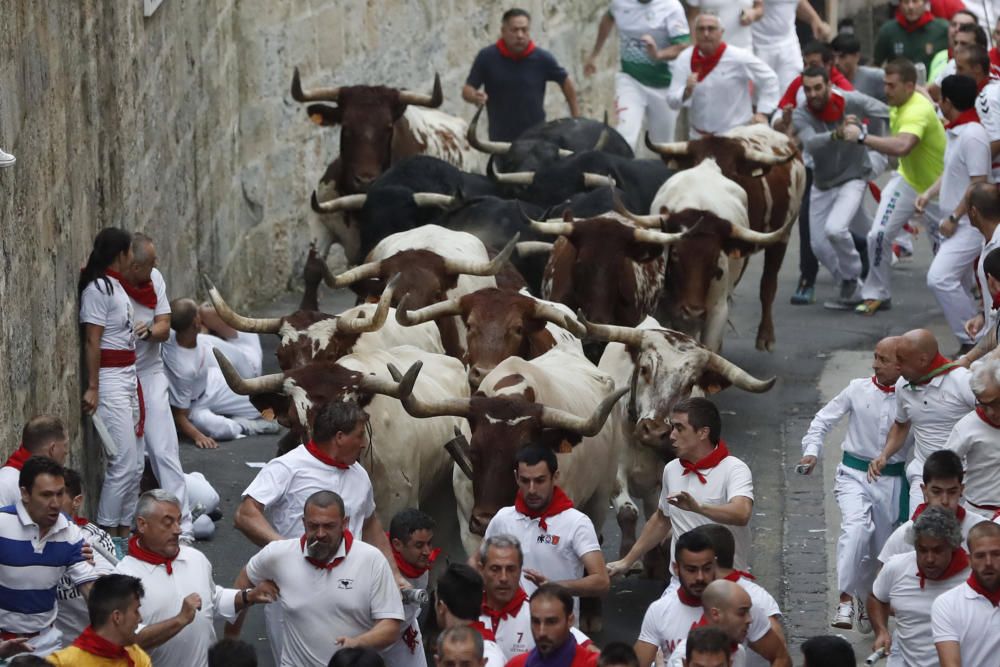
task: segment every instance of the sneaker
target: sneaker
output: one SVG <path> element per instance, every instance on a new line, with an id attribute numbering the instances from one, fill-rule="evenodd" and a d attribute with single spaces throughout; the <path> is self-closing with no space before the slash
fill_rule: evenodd
<path id="1" fill-rule="evenodd" d="M 15 156 L 11 154 L 7 153 L 2 149 L 0 149 L 0 168 L 4 168 L 13 166 L 15 164 L 16 160 Z"/>
<path id="2" fill-rule="evenodd" d="M 872 631 L 872 627 L 863 601 L 859 599 L 858 601 L 857 614 L 857 630 L 862 634 L 870 634 Z"/>
<path id="3" fill-rule="evenodd" d="M 831 627 L 849 630 L 853 628 L 853 621 L 854 609 L 853 602 L 842 602 L 838 604 L 837 610 L 831 623 Z"/>
<path id="4" fill-rule="evenodd" d="M 874 299 L 866 299 L 855 308 L 855 312 L 859 314 L 869 316 L 874 314 L 880 310 L 891 310 L 891 299 L 882 300 Z"/>
<path id="5" fill-rule="evenodd" d="M 912 251 L 895 242 L 892 246 L 892 251 L 891 266 L 895 266 L 907 263 L 912 259 L 913 255 Z"/>
<path id="6" fill-rule="evenodd" d="M 860 294 L 860 282 L 856 280 L 842 280 L 838 298 L 824 302 L 823 306 L 828 309 L 835 310 L 854 310 L 862 301 Z"/>
<path id="7" fill-rule="evenodd" d="M 245 435 L 266 434 L 277 434 L 280 430 L 280 425 L 275 421 L 269 421 L 265 419 L 257 419 L 237 417 L 233 419 L 241 426 Z"/>
<path id="8" fill-rule="evenodd" d="M 804 282 L 801 280 L 795 292 L 790 299 L 790 303 L 794 305 L 806 305 L 815 303 L 815 287 Z"/>

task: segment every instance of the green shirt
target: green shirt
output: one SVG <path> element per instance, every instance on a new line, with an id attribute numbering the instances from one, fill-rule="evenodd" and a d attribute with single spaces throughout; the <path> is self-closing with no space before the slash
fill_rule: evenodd
<path id="1" fill-rule="evenodd" d="M 945 68 L 949 60 L 948 50 L 944 49 L 936 53 L 932 60 L 928 71 L 927 82 L 930 83 L 935 83 Z"/>
<path id="2" fill-rule="evenodd" d="M 898 171 L 905 181 L 919 193 L 926 191 L 942 173 L 946 139 L 944 127 L 938 118 L 933 104 L 920 93 L 914 92 L 908 101 L 898 107 L 890 107 L 890 128 L 893 135 L 904 133 L 915 135 L 918 139 L 918 143 L 908 155 L 900 158 Z"/>
<path id="3" fill-rule="evenodd" d="M 935 54 L 943 49 L 947 50 L 947 35 L 948 23 L 942 19 L 935 19 L 924 26 L 912 32 L 906 32 L 897 20 L 893 19 L 884 23 L 879 30 L 874 49 L 874 64 L 880 66 L 893 58 L 904 57 L 915 63 L 923 63 L 929 71 L 931 62 Z"/>
<path id="4" fill-rule="evenodd" d="M 644 3 L 634 0 L 612 0 L 609 10 L 619 32 L 621 71 L 645 86 L 653 88 L 667 88 L 671 81 L 671 71 L 668 62 L 651 59 L 642 40 L 644 34 L 652 37 L 658 49 L 662 50 L 669 45 L 686 44 L 690 42 L 688 22 L 683 8 L 677 0 L 652 0 Z"/>

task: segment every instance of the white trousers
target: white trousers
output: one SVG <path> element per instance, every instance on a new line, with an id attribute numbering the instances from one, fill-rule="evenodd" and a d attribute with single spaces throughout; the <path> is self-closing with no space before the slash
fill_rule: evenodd
<path id="1" fill-rule="evenodd" d="M 841 465 L 837 468 L 834 491 L 841 514 L 841 530 L 837 545 L 837 574 L 839 591 L 866 601 L 878 569 L 878 555 L 892 531 L 899 514 L 899 497 L 901 490 L 901 477 L 883 476 L 873 483 L 868 482 L 866 473 Z"/>
<path id="2" fill-rule="evenodd" d="M 283 613 L 280 600 L 274 603 L 268 604 L 264 608 L 265 620 L 265 628 L 272 653 L 274 665 L 281 665 L 281 659 L 284 631 Z"/>
<path id="3" fill-rule="evenodd" d="M 974 342 L 964 331 L 964 322 L 971 318 L 978 312 L 978 308 L 966 286 L 974 270 L 974 264 L 983 246 L 983 236 L 964 218 L 952 236 L 943 240 L 928 270 L 927 277 L 927 285 L 935 296 L 943 312 L 949 327 L 961 344 Z"/>
<path id="4" fill-rule="evenodd" d="M 117 449 L 115 456 L 107 458 L 107 464 L 98 507 L 97 523 L 103 527 L 131 526 L 139 493 L 141 470 L 139 466 L 144 457 L 139 440 L 136 436 L 135 429 L 139 419 L 138 401 L 135 383 L 108 379 L 102 371 L 99 386 L 97 414 L 105 425 Z"/>
<path id="5" fill-rule="evenodd" d="M 780 43 L 769 45 L 758 45 L 755 40 L 754 53 L 777 74 L 779 82 L 779 94 L 783 94 L 794 79 L 800 75 L 804 68 L 804 64 L 801 53 L 801 48 L 797 37 L 794 33 Z"/>
<path id="6" fill-rule="evenodd" d="M 897 173 L 890 180 L 882 191 L 882 198 L 868 235 L 869 272 L 862 290 L 862 298 L 867 299 L 887 300 L 891 298 L 891 274 L 892 242 L 899 234 L 903 226 L 916 212 L 914 205 L 919 194 Z M 932 245 L 932 251 L 936 253 L 940 237 L 938 230 L 939 210 L 936 202 L 929 202 L 925 209 L 924 218 Z"/>
<path id="7" fill-rule="evenodd" d="M 381 653 L 386 665 L 394 667 L 427 667 L 425 650 L 418 622 L 414 620 L 406 632 L 415 632 L 415 636 L 411 639 L 416 642 L 414 650 L 410 648 L 402 637 Z"/>
<path id="8" fill-rule="evenodd" d="M 243 434 L 243 427 L 232 418 L 261 419 L 259 411 L 253 406 L 248 397 L 235 394 L 229 387 L 219 369 L 215 366 L 208 368 L 207 388 L 205 394 L 192 405 L 188 415 L 191 422 L 204 434 L 216 440 L 232 440 Z"/>
<path id="9" fill-rule="evenodd" d="M 678 112 L 670 108 L 666 101 L 667 88 L 653 88 L 643 85 L 627 74 L 620 72 L 615 75 L 615 105 L 618 118 L 617 130 L 636 152 L 638 148 L 644 119 L 651 138 L 655 142 L 670 142 L 674 140 Z"/>
<path id="10" fill-rule="evenodd" d="M 139 380 L 142 386 L 145 412 L 145 422 L 144 435 L 139 437 L 140 447 L 148 455 L 153 472 L 162 488 L 176 496 L 181 502 L 181 525 L 183 534 L 190 535 L 192 528 L 192 521 L 187 494 L 187 486 L 180 460 L 178 439 L 169 403 L 167 377 L 161 369 L 140 376 Z M 141 457 L 138 462 L 138 474 L 141 478 L 145 462 Z"/>
<path id="11" fill-rule="evenodd" d="M 821 264 L 828 269 L 837 281 L 859 279 L 862 269 L 862 263 L 851 234 L 852 230 L 867 233 L 867 227 L 862 231 L 859 227 L 864 225 L 865 218 L 858 215 L 868 185 L 864 180 L 856 179 L 822 191 L 814 185 L 811 189 L 809 214 L 810 241 L 813 252 Z"/>

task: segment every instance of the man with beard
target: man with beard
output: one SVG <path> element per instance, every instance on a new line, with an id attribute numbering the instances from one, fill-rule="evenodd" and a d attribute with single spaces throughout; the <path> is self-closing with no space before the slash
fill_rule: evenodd
<path id="1" fill-rule="evenodd" d="M 516 656 L 507 663 L 507 667 L 544 666 L 549 667 L 596 667 L 599 654 L 579 644 L 572 632 L 574 621 L 573 607 L 574 601 L 572 595 L 564 588 L 556 584 L 543 584 L 532 595 L 529 602 L 530 609 L 531 631 L 535 645 L 531 651 Z"/>
<path id="2" fill-rule="evenodd" d="M 435 522 L 429 515 L 415 508 L 408 508 L 399 512 L 391 519 L 388 534 L 393 555 L 400 573 L 413 589 L 427 590 L 429 582 L 429 572 L 441 550 L 433 548 Z M 426 659 L 419 622 L 422 607 L 419 602 L 409 601 L 404 603 L 405 618 L 401 628 L 401 633 L 395 644 L 381 653 L 387 664 L 402 667 L 425 667 Z"/>
<path id="3" fill-rule="evenodd" d="M 717 580 L 707 586 L 702 597 L 703 614 L 690 633 L 697 633 L 701 628 L 712 627 L 721 629 L 729 640 L 730 667 L 742 667 L 746 665 L 747 653 L 743 643 L 746 639 L 752 622 L 751 617 L 752 602 L 749 594 L 736 583 L 724 580 Z M 689 653 L 686 648 L 691 639 L 690 635 L 679 644 L 667 663 L 667 667 L 686 667 L 694 656 L 694 649 Z M 698 640 L 697 634 L 694 639 L 697 646 Z"/>

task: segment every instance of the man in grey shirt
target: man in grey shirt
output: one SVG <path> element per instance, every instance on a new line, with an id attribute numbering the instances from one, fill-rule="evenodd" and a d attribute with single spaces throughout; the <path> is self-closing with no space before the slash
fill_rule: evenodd
<path id="1" fill-rule="evenodd" d="M 882 102 L 886 102 L 883 71 L 879 68 L 860 65 L 861 51 L 861 44 L 855 35 L 847 33 L 840 33 L 831 41 L 830 45 L 835 55 L 835 63 L 837 68 L 851 83 L 857 91 Z"/>
<path id="2" fill-rule="evenodd" d="M 794 109 L 792 120 L 798 139 L 813 162 L 813 185 L 810 195 L 810 234 L 811 248 L 821 264 L 827 268 L 841 284 L 838 299 L 826 302 L 823 306 L 834 309 L 848 309 L 860 302 L 860 280 L 862 262 L 851 236 L 851 224 L 869 222 L 858 214 L 868 182 L 877 172 L 863 143 L 844 141 L 842 132 L 845 124 L 861 124 L 867 134 L 868 121 L 881 128 L 889 114 L 887 105 L 861 93 L 835 90 L 824 67 L 810 67 L 803 72 L 802 87 L 807 104 Z M 854 229 L 855 233 L 866 234 L 868 229 Z"/>

